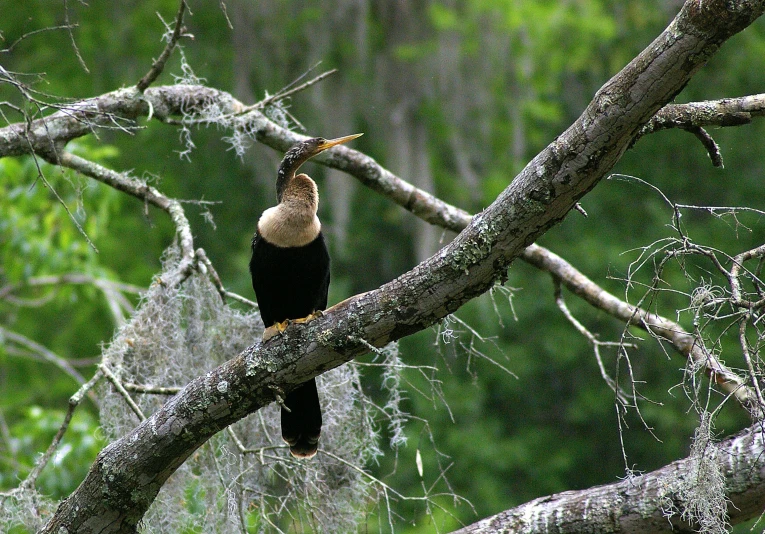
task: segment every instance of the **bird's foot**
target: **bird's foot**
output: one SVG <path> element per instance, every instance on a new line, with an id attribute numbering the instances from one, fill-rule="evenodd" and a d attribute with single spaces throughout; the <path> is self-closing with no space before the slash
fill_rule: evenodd
<path id="1" fill-rule="evenodd" d="M 290 324 L 290 320 L 286 320 L 280 323 L 276 323 L 268 327 L 264 330 L 262 338 L 264 342 L 279 334 L 283 333 Z"/>
<path id="2" fill-rule="evenodd" d="M 264 330 L 262 338 L 264 342 L 274 337 L 283 333 L 287 329 L 290 324 L 305 324 L 315 319 L 323 316 L 323 311 L 317 310 L 306 317 L 295 319 L 288 319 L 280 323 L 276 323 L 268 327 Z"/>
<path id="3" fill-rule="evenodd" d="M 292 322 L 299 324 L 304 324 L 309 322 L 324 315 L 323 311 L 319 310 L 317 310 L 312 313 L 306 317 L 302 318 L 296 319 Z"/>

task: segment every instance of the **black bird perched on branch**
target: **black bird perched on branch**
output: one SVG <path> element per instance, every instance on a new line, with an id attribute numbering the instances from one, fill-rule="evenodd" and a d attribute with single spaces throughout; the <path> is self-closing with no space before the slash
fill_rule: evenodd
<path id="1" fill-rule="evenodd" d="M 297 169 L 310 158 L 332 147 L 356 138 L 363 134 L 357 134 L 334 139 L 312 138 L 295 145 L 286 153 L 278 169 L 277 182 L 277 205 L 264 211 L 259 220 L 252 242 L 251 276 L 262 319 L 266 327 L 265 340 L 285 329 L 290 321 L 303 322 L 312 319 L 316 312 L 326 309 L 330 274 L 330 259 L 317 215 L 319 197 L 316 183 L 306 174 L 296 174 Z M 289 444 L 292 456 L 310 458 L 316 453 L 322 425 L 321 410 L 315 378 L 300 385 L 286 396 L 281 409 L 282 438 Z"/>

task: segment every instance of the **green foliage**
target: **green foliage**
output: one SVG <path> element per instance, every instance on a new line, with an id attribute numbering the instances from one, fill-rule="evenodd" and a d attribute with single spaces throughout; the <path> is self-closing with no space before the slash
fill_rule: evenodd
<path id="1" fill-rule="evenodd" d="M 42 472 L 37 483 L 38 490 L 43 494 L 55 499 L 65 498 L 79 485 L 97 454 L 107 443 L 99 437 L 97 418 L 87 411 L 79 410 L 72 419 L 65 437 L 55 453 L 51 461 Z M 10 439 L 6 444 L 9 450 L 2 451 L 3 467 L 0 471 L 0 489 L 7 490 L 16 486 L 32 469 L 41 452 L 46 450 L 64 420 L 65 412 L 61 410 L 47 409 L 37 406 L 31 406 L 24 411 L 24 417 L 8 428 Z"/>
<path id="2" fill-rule="evenodd" d="M 0 242 L 5 244 L 0 252 L 2 260 L 1 274 L 7 283 L 26 281 L 32 276 L 78 272 L 102 275 L 96 252 L 83 236 L 83 231 L 91 241 L 98 241 L 109 226 L 110 216 L 121 196 L 117 191 L 97 185 L 73 172 L 54 167 L 44 162 L 27 157 L 16 159 L 5 158 L 0 161 L 0 180 L 5 185 L 0 192 L 0 210 L 3 214 L 0 224 Z M 117 155 L 113 147 L 72 143 L 71 150 L 98 162 Z"/>
<path id="3" fill-rule="evenodd" d="M 83 236 L 84 231 L 95 244 L 104 240 L 112 217 L 122 200 L 122 195 L 68 171 L 64 171 L 32 158 L 0 159 L 0 244 L 0 286 L 7 287 L 26 284 L 33 277 L 77 273 L 102 278 L 116 277 L 99 261 L 99 255 Z M 0 410 L 9 430 L 9 439 L 1 445 L 0 484 L 4 489 L 13 487 L 32 467 L 39 454 L 45 450 L 63 420 L 62 401 L 73 392 L 73 380 L 53 367 L 29 360 L 22 347 L 2 343 L 0 347 Z M 6 301 L 0 302 L 0 317 L 5 326 L 66 356 L 79 356 L 94 352 L 97 345 L 114 328 L 100 304 L 101 295 L 93 287 L 51 284 L 36 288 L 20 289 L 14 294 L 24 301 L 38 304 L 31 308 Z M 87 408 L 81 408 L 75 417 L 65 439 L 51 463 L 42 473 L 38 486 L 43 493 L 58 498 L 66 496 L 78 485 L 98 451 L 105 444 L 96 438 L 97 420 Z M 70 144 L 72 152 L 97 161 L 105 161 L 117 155 L 115 148 L 86 141 Z M 47 408 L 47 403 L 59 408 Z"/>
<path id="4" fill-rule="evenodd" d="M 22 287 L 34 277 L 79 274 L 108 279 L 117 278 L 116 274 L 104 264 L 95 248 L 106 239 L 114 217 L 124 200 L 123 195 L 75 174 L 29 158 L 9 159 L 0 159 L 0 180 L 3 184 L 0 194 L 0 241 L 3 245 L 0 249 L 0 285 L 19 288 L 13 293 L 24 302 L 37 303 L 31 308 L 4 301 L 0 306 L 0 316 L 6 324 L 22 334 L 66 356 L 91 354 L 113 327 L 103 309 L 99 292 L 92 286 L 78 286 L 55 283 L 26 288 Z M 70 149 L 76 153 L 100 162 L 116 155 L 114 148 L 85 141 L 71 144 Z M 32 385 L 32 381 L 8 384 L 9 390 L 18 390 L 20 385 Z M 96 307 L 77 303 L 99 303 Z"/>

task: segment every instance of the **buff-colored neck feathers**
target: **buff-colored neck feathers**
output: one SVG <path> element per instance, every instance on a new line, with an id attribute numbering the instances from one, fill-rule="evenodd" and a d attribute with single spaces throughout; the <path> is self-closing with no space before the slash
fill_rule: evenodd
<path id="1" fill-rule="evenodd" d="M 264 211 L 258 223 L 258 232 L 267 242 L 280 247 L 299 247 L 311 243 L 319 234 L 321 230 L 321 224 L 317 216 L 319 196 L 317 187 L 314 181 L 305 174 L 299 174 L 292 179 L 282 195 L 281 201 L 278 205 Z"/>

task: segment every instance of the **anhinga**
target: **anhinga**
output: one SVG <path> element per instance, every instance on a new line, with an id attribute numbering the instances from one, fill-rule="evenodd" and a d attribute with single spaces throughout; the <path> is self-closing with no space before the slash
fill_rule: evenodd
<path id="1" fill-rule="evenodd" d="M 310 158 L 332 147 L 356 138 L 363 134 L 356 134 L 335 139 L 312 138 L 295 145 L 286 153 L 279 167 L 276 186 L 278 204 L 264 211 L 258 222 L 257 229 L 252 240 L 252 256 L 250 270 L 262 320 L 266 327 L 264 339 L 284 330 L 289 320 L 307 320 L 317 312 L 326 309 L 330 274 L 330 259 L 317 215 L 319 198 L 316 183 L 306 174 L 296 174 L 297 169 Z M 322 425 L 321 409 L 315 379 L 311 379 L 297 387 L 287 395 L 281 410 L 282 437 L 289 444 L 292 455 L 298 457 L 311 457 L 316 453 Z"/>

